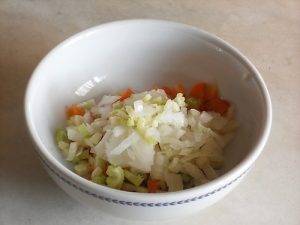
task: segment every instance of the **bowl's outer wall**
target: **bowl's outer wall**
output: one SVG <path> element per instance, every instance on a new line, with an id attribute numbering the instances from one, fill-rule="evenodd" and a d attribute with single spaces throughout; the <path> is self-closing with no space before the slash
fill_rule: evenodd
<path id="1" fill-rule="evenodd" d="M 44 167 L 50 176 L 55 182 L 58 186 L 62 188 L 67 194 L 76 200 L 84 206 L 88 207 L 92 207 L 115 216 L 127 219 L 136 220 L 150 221 L 154 220 L 171 219 L 183 217 L 186 217 L 197 212 L 202 209 L 212 205 L 221 199 L 226 195 L 241 182 L 244 176 L 239 179 L 226 188 L 211 195 L 198 200 L 180 204 L 177 203 L 173 205 L 156 207 L 127 205 L 126 203 L 121 204 L 112 202 L 113 201 L 107 202 L 106 200 L 102 200 L 95 196 L 85 193 L 79 190 L 79 186 L 75 187 L 67 183 L 55 174 L 48 167 L 44 165 Z M 105 197 L 109 199 L 115 197 L 107 195 Z M 86 187 L 82 187 L 82 190 L 87 190 Z M 142 202 L 135 202 L 138 203 L 144 203 Z"/>

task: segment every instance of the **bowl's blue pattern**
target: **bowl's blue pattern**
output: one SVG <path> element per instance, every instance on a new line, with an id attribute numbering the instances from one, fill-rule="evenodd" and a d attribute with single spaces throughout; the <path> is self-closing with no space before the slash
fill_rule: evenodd
<path id="1" fill-rule="evenodd" d="M 140 202 L 136 202 L 124 201 L 107 197 L 102 196 L 91 192 L 84 189 L 78 186 L 65 178 L 58 173 L 44 160 L 40 157 L 41 160 L 46 167 L 55 175 L 61 180 L 67 184 L 80 191 L 86 194 L 102 200 L 108 202 L 117 204 L 130 206 L 147 207 L 161 207 L 178 205 L 196 201 L 205 198 L 214 194 L 226 188 L 235 182 L 243 176 L 249 169 L 246 170 L 234 179 L 226 184 L 212 191 L 202 195 L 193 197 L 193 198 L 184 199 L 179 201 L 167 202 L 150 203 Z"/>

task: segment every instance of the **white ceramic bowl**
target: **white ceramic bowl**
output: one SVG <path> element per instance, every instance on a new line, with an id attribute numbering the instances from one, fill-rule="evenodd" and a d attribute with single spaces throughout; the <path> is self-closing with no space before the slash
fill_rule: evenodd
<path id="1" fill-rule="evenodd" d="M 186 216 L 212 204 L 219 200 L 240 182 L 261 152 L 266 142 L 271 126 L 271 104 L 268 92 L 260 74 L 250 61 L 235 48 L 213 35 L 193 27 L 171 22 L 151 20 L 129 20 L 110 23 L 98 26 L 79 33 L 60 44 L 43 59 L 35 70 L 28 85 L 25 100 L 25 111 L 28 128 L 37 147 L 37 152 L 46 169 L 55 182 L 68 194 L 79 201 L 88 205 L 97 207 L 114 215 L 134 219 L 150 220 Z M 64 108 L 71 103 L 78 102 L 106 93 L 114 93 L 125 88 L 130 87 L 140 91 L 151 88 L 155 84 L 163 84 L 170 85 L 182 82 L 188 86 L 200 81 L 216 81 L 223 97 L 233 102 L 237 110 L 237 116 L 240 126 L 235 139 L 226 149 L 227 162 L 222 176 L 207 184 L 179 192 L 155 194 L 131 193 L 113 189 L 95 184 L 75 174 L 68 163 L 63 159 L 55 143 L 53 135 L 56 128 L 60 126 L 65 119 Z"/>

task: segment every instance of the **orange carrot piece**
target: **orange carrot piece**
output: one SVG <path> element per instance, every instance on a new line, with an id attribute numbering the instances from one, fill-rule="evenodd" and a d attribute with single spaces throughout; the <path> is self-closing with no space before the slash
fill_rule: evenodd
<path id="1" fill-rule="evenodd" d="M 153 179 L 149 179 L 147 183 L 147 187 L 149 192 L 152 193 L 156 193 L 158 189 L 159 185 L 159 182 L 158 181 Z"/>
<path id="2" fill-rule="evenodd" d="M 175 93 L 177 92 L 172 88 L 166 87 L 168 86 L 163 86 L 162 88 L 165 92 L 170 98 L 173 98 L 177 95 Z"/>
<path id="3" fill-rule="evenodd" d="M 165 86 L 164 86 L 160 89 L 163 89 L 167 95 L 171 95 L 172 93 L 171 89 L 169 87 Z"/>
<path id="4" fill-rule="evenodd" d="M 195 98 L 203 100 L 202 99 L 204 98 L 205 90 L 205 83 L 199 83 L 195 85 L 194 85 L 191 90 L 190 92 L 190 96 Z"/>
<path id="5" fill-rule="evenodd" d="M 124 100 L 130 97 L 134 92 L 129 88 L 128 89 L 121 93 L 121 96 L 119 100 L 123 101 Z"/>
<path id="6" fill-rule="evenodd" d="M 71 105 L 71 106 L 67 108 L 66 112 L 68 117 L 70 117 L 75 115 L 79 115 L 83 116 L 85 112 L 85 111 L 82 107 L 74 105 Z"/>
<path id="7" fill-rule="evenodd" d="M 230 103 L 227 101 L 219 98 L 215 98 L 206 102 L 203 108 L 201 108 L 202 110 L 209 111 L 214 111 L 220 113 L 221 115 L 225 114 L 230 106 Z"/>
<path id="8" fill-rule="evenodd" d="M 205 84 L 205 89 L 203 98 L 205 101 L 210 100 L 216 98 L 218 98 L 218 89 L 216 85 L 212 84 Z"/>

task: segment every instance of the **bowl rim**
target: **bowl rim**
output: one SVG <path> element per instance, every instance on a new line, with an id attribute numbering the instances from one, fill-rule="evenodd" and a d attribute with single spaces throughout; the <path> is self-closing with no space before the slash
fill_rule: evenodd
<path id="1" fill-rule="evenodd" d="M 104 195 L 117 196 L 123 199 L 133 198 L 144 202 L 154 202 L 167 200 L 171 198 L 179 199 L 188 196 L 195 196 L 224 184 L 237 178 L 246 173 L 262 151 L 270 134 L 272 119 L 272 108 L 270 96 L 265 83 L 256 67 L 251 63 L 249 59 L 245 56 L 237 49 L 217 36 L 201 29 L 196 27 L 176 22 L 166 20 L 144 19 L 132 19 L 128 20 L 122 20 L 110 22 L 98 25 L 82 31 L 68 38 L 59 44 L 54 48 L 42 59 L 34 70 L 28 82 L 24 99 L 24 109 L 26 122 L 31 138 L 37 147 L 35 149 L 40 157 L 48 162 L 58 171 L 73 181 L 94 191 L 103 193 Z M 140 193 L 123 191 L 96 184 L 86 179 L 81 177 L 63 165 L 53 156 L 49 152 L 39 137 L 38 133 L 35 128 L 30 112 L 30 102 L 31 94 L 39 73 L 41 66 L 46 62 L 48 58 L 55 54 L 61 48 L 79 40 L 100 30 L 108 26 L 124 25 L 136 23 L 141 23 L 157 25 L 165 25 L 180 29 L 189 32 L 193 32 L 199 35 L 215 45 L 225 49 L 227 53 L 234 57 L 252 73 L 262 94 L 263 99 L 265 103 L 265 120 L 261 130 L 261 135 L 257 140 L 255 144 L 245 158 L 228 171 L 214 180 L 202 185 L 176 192 L 156 193 Z"/>

